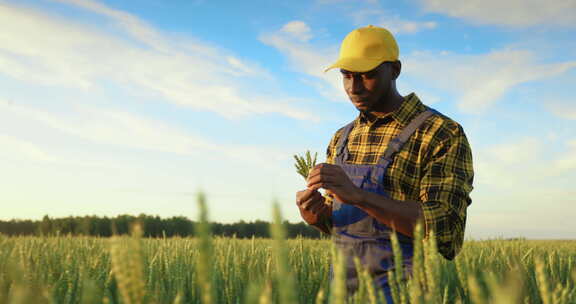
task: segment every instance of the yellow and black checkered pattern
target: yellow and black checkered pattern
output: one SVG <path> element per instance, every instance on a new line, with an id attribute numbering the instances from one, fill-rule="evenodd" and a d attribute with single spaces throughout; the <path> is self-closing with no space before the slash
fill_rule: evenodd
<path id="1" fill-rule="evenodd" d="M 466 218 L 466 207 L 471 204 L 470 192 L 473 188 L 473 169 L 471 149 L 463 129 L 458 123 L 443 115 L 434 114 L 423 123 L 395 156 L 386 173 L 384 181 L 384 188 L 392 199 L 402 201 L 409 200 L 422 202 L 423 212 L 426 231 L 433 231 L 437 238 L 439 252 L 447 259 L 453 259 L 460 249 L 463 242 Z M 362 113 L 356 118 L 348 140 L 349 158 L 346 163 L 367 165 L 375 164 L 383 154 L 390 140 L 396 137 L 406 125 L 426 108 L 416 95 L 413 93 L 405 97 L 405 101 L 396 111 L 380 116 L 367 116 Z M 343 130 L 341 127 L 334 135 L 327 150 L 327 163 L 335 164 L 336 145 Z M 331 197 L 326 197 L 328 203 L 331 203 Z"/>

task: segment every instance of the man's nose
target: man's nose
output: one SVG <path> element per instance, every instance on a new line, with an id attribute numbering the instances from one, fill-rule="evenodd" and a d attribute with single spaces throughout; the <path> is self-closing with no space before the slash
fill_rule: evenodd
<path id="1" fill-rule="evenodd" d="M 351 85 L 352 93 L 354 94 L 361 93 L 364 89 L 363 81 L 361 76 L 353 76 L 351 80 L 352 84 Z"/>

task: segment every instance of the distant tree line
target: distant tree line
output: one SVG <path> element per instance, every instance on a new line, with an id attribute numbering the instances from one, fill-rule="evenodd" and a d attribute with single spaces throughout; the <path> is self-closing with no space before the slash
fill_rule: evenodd
<path id="1" fill-rule="evenodd" d="M 132 225 L 138 222 L 143 227 L 145 237 L 153 237 L 194 236 L 194 230 L 195 222 L 183 216 L 177 216 L 166 218 L 142 214 L 138 216 L 122 215 L 114 217 L 84 216 L 71 216 L 63 218 L 51 218 L 45 215 L 42 220 L 18 220 L 0 221 L 0 234 L 12 236 L 26 235 L 41 236 L 65 235 L 82 236 L 94 236 L 107 237 L 117 234 L 129 234 Z M 258 220 L 253 222 L 242 221 L 230 224 L 216 223 L 211 223 L 212 234 L 216 236 L 235 236 L 239 238 L 261 237 L 265 238 L 270 237 L 269 228 L 270 223 Z M 294 224 L 286 221 L 284 223 L 288 237 L 293 238 L 299 235 L 310 238 L 321 238 L 321 233 L 303 222 Z"/>

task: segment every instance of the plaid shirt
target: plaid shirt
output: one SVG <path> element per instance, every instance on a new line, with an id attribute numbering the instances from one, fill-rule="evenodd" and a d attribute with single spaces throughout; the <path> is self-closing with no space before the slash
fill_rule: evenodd
<path id="1" fill-rule="evenodd" d="M 439 252 L 447 259 L 453 259 L 461 248 L 463 242 L 466 218 L 466 207 L 472 203 L 469 194 L 473 188 L 473 170 L 471 149 L 462 127 L 456 122 L 445 116 L 435 114 L 424 122 L 394 157 L 386 173 L 383 187 L 392 199 L 400 201 L 412 200 L 421 202 L 426 231 L 433 231 L 437 239 Z M 354 126 L 349 136 L 348 145 L 350 156 L 348 164 L 375 164 L 384 152 L 390 140 L 397 136 L 409 122 L 426 108 L 416 95 L 413 93 L 405 97 L 405 102 L 394 112 L 370 118 L 361 113 L 354 121 Z M 335 164 L 336 146 L 343 129 L 342 127 L 334 135 L 327 150 L 327 163 Z M 331 204 L 331 197 L 325 196 L 327 204 Z"/>

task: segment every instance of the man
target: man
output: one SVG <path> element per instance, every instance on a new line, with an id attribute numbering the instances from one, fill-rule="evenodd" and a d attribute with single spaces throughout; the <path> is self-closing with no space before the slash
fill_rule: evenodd
<path id="1" fill-rule="evenodd" d="M 392 230 L 397 231 L 404 258 L 404 265 L 409 272 L 411 268 L 413 231 L 417 221 L 423 221 L 425 234 L 435 233 L 439 251 L 446 259 L 452 260 L 462 247 L 466 218 L 466 207 L 472 203 L 469 194 L 472 190 L 473 174 L 471 149 L 461 126 L 451 119 L 424 105 L 414 93 L 404 97 L 398 93 L 395 82 L 401 71 L 398 48 L 394 37 L 385 29 L 372 26 L 357 29 L 348 34 L 341 45 L 339 59 L 326 70 L 339 67 L 343 77 L 344 88 L 352 103 L 360 113 L 354 121 L 341 128 L 334 134 L 327 150 L 327 163 L 321 163 L 311 170 L 307 179 L 307 189 L 297 192 L 296 201 L 302 217 L 307 223 L 332 236 L 335 244 L 349 256 L 358 256 L 391 303 L 390 290 L 387 281 L 387 271 L 393 268 L 390 235 Z M 357 289 L 358 281 L 351 258 L 347 260 L 347 286 L 350 293 Z M 327 196 L 322 196 L 318 191 L 319 187 L 325 189 Z"/>

